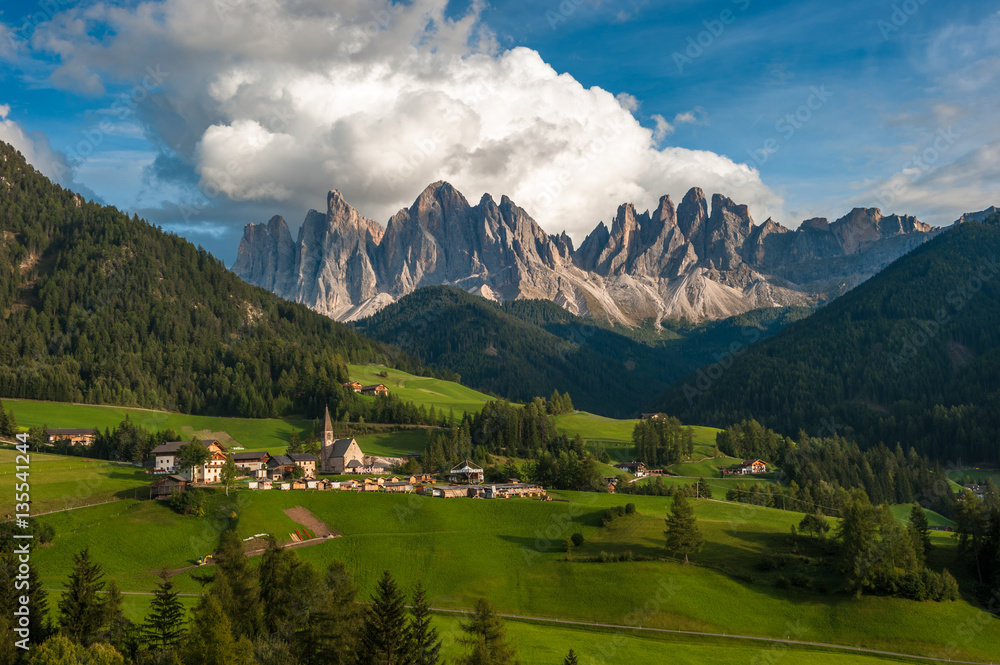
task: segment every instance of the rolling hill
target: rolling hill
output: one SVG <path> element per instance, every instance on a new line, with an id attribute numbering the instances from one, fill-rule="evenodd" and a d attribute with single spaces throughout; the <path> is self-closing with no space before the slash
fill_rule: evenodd
<path id="1" fill-rule="evenodd" d="M 864 445 L 903 443 L 946 463 L 1000 461 L 1000 395 L 1000 216 L 995 214 L 986 220 L 960 223 L 889 266 L 883 272 L 806 319 L 793 324 L 771 338 L 748 348 L 745 353 L 703 368 L 674 385 L 655 405 L 688 421 L 720 426 L 751 418 L 790 436 L 802 429 L 813 435 L 844 435 Z"/>
<path id="2" fill-rule="evenodd" d="M 538 395 L 548 397 L 554 391 L 569 392 L 578 408 L 612 418 L 636 417 L 648 402 L 671 383 L 731 347 L 765 338 L 808 312 L 804 308 L 760 310 L 724 321 L 694 326 L 676 322 L 666 329 L 615 327 L 603 322 L 576 317 L 555 304 L 545 300 L 515 301 L 501 305 L 452 287 L 425 287 L 353 325 L 366 336 L 397 346 L 444 375 L 451 375 L 471 387 L 517 401 L 527 401 Z"/>

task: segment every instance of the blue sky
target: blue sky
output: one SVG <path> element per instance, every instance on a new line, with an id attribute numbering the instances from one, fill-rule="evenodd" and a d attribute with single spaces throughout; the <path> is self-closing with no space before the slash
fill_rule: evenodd
<path id="1" fill-rule="evenodd" d="M 434 179 L 451 179 L 474 203 L 482 193 L 509 194 L 553 234 L 565 228 L 578 240 L 626 199 L 648 208 L 661 193 L 678 200 L 694 184 L 747 203 L 757 223 L 769 216 L 790 227 L 811 216 L 839 217 L 855 206 L 878 207 L 940 225 L 1000 201 L 996 185 L 1000 170 L 1000 2 L 760 2 L 756 0 L 653 2 L 455 2 L 415 0 L 411 3 L 239 0 L 170 0 L 51 3 L 6 2 L 0 15 L 0 138 L 16 144 L 44 173 L 99 200 L 135 212 L 206 247 L 231 264 L 243 225 L 283 214 L 294 229 L 309 208 L 323 208 L 326 189 L 339 188 L 360 211 L 382 223 Z"/>

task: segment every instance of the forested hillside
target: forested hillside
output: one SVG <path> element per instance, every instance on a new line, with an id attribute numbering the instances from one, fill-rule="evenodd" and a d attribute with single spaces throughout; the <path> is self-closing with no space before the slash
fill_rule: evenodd
<path id="1" fill-rule="evenodd" d="M 893 447 L 897 442 L 942 461 L 1000 462 L 1000 292 L 1000 217 L 995 215 L 984 222 L 964 222 L 893 263 L 880 274 L 803 321 L 794 324 L 729 363 L 706 367 L 673 386 L 656 405 L 688 421 L 722 426 L 752 417 L 789 436 L 803 429 L 816 436 L 840 435 L 869 447 L 881 441 Z"/>
<path id="2" fill-rule="evenodd" d="M 458 374 L 465 385 L 523 402 L 554 391 L 569 392 L 578 408 L 612 417 L 633 417 L 642 411 L 652 398 L 674 381 L 738 342 L 741 347 L 767 336 L 807 312 L 802 309 L 752 312 L 729 320 L 696 327 L 678 323 L 671 330 L 627 329 L 576 317 L 548 300 L 516 300 L 501 305 L 452 287 L 427 287 L 412 293 L 355 326 L 368 336 L 399 347 L 440 372 Z"/>
<path id="3" fill-rule="evenodd" d="M 10 146 L 0 142 L 0 339 L 0 396 L 169 408 L 189 412 L 265 417 L 293 411 L 315 413 L 325 402 L 341 399 L 340 383 L 347 380 L 346 362 L 386 361 L 407 364 L 400 354 L 314 312 L 243 282 L 204 250 L 113 208 L 87 202 L 43 178 Z"/>

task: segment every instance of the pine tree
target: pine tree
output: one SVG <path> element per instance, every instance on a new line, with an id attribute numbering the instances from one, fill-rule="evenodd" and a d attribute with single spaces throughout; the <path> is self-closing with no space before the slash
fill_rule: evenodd
<path id="1" fill-rule="evenodd" d="M 302 638 L 299 642 L 302 648 L 298 654 L 299 662 L 305 665 L 354 665 L 357 661 L 355 650 L 363 620 L 362 612 L 357 602 L 357 589 L 351 576 L 342 562 L 334 561 L 329 564 L 324 579 L 325 594 L 320 606 L 314 607 Z"/>
<path id="2" fill-rule="evenodd" d="M 412 651 L 412 665 L 434 665 L 439 662 L 439 655 L 442 644 L 438 637 L 436 629 L 431 626 L 430 610 L 425 591 L 419 581 L 413 595 L 413 604 L 410 610 L 410 621 L 408 630 Z"/>
<path id="3" fill-rule="evenodd" d="M 927 518 L 922 508 L 918 503 L 914 503 L 910 514 L 908 527 L 912 537 L 915 549 L 920 559 L 921 563 L 925 562 L 927 557 L 930 553 L 932 546 L 929 533 L 929 527 Z"/>
<path id="4" fill-rule="evenodd" d="M 161 580 L 154 594 L 154 598 L 151 603 L 151 610 L 143 625 L 143 636 L 147 644 L 155 651 L 165 651 L 175 649 L 179 646 L 183 632 L 184 613 L 182 605 L 178 598 L 177 592 L 173 591 L 173 585 L 164 569 L 159 576 Z"/>
<path id="5" fill-rule="evenodd" d="M 689 563 L 688 554 L 694 552 L 699 552 L 703 544 L 703 539 L 697 524 L 693 508 L 687 501 L 683 492 L 674 492 L 671 513 L 666 519 L 667 528 L 665 532 L 667 549 L 676 555 L 679 551 L 684 554 L 685 564 Z"/>
<path id="6" fill-rule="evenodd" d="M 576 654 L 573 649 L 570 649 L 564 661 L 564 665 L 578 665 L 578 658 Z"/>
<path id="7" fill-rule="evenodd" d="M 366 612 L 361 632 L 358 659 L 360 663 L 376 665 L 402 665 L 410 662 L 411 648 L 407 632 L 405 612 L 405 601 L 389 571 L 385 571 L 372 598 L 372 603 Z"/>
<path id="8" fill-rule="evenodd" d="M 518 662 L 514 646 L 508 641 L 503 620 L 495 614 L 489 602 L 484 599 L 479 599 L 476 604 L 474 613 L 468 623 L 460 623 L 462 629 L 468 636 L 460 640 L 472 650 L 465 658 L 460 658 L 458 662 L 463 665 L 472 665 L 480 663 L 488 663 L 492 665 L 511 665 Z M 484 653 L 487 659 L 483 660 Z"/>
<path id="9" fill-rule="evenodd" d="M 190 631 L 182 652 L 182 659 L 185 665 L 249 665 L 253 662 L 251 643 L 245 638 L 238 640 L 234 638 L 231 623 L 218 600 L 211 595 L 204 595 L 194 612 L 190 626 Z"/>
<path id="10" fill-rule="evenodd" d="M 99 594 L 104 587 L 102 567 L 90 559 L 89 548 L 85 548 L 74 556 L 74 569 L 66 586 L 66 590 L 59 602 L 60 617 L 59 621 L 62 632 L 72 640 L 85 646 L 89 645 L 96 637 L 103 625 L 106 617 L 105 609 Z"/>
<path id="11" fill-rule="evenodd" d="M 252 639 L 259 634 L 261 627 L 260 599 L 256 584 L 257 578 L 244 553 L 244 544 L 234 530 L 228 528 L 221 536 L 219 549 L 215 555 L 217 567 L 216 579 L 219 589 L 213 589 L 223 610 L 232 622 L 233 635 Z"/>

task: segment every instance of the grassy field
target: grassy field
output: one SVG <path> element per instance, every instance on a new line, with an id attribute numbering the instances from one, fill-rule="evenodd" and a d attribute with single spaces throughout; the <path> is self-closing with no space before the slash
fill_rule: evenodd
<path id="1" fill-rule="evenodd" d="M 993 483 L 1000 486 L 1000 471 L 993 469 L 968 469 L 970 470 L 952 471 L 947 474 L 949 479 L 961 485 L 968 484 L 985 484 L 987 479 L 992 479 Z"/>
<path id="2" fill-rule="evenodd" d="M 150 477 L 135 467 L 98 460 L 47 454 L 31 453 L 28 478 L 32 503 L 30 511 L 34 514 L 134 496 L 147 497 Z M 0 486 L 3 490 L 0 500 L 0 514 L 12 513 L 14 505 L 15 461 L 17 453 L 10 449 L 0 449 Z"/>
<path id="3" fill-rule="evenodd" d="M 126 591 L 150 591 L 159 568 L 181 568 L 212 549 L 220 529 L 233 523 L 242 537 L 263 531 L 286 536 L 296 525 L 281 511 L 303 505 L 344 536 L 296 552 L 320 567 L 337 558 L 346 562 L 366 595 L 384 569 L 390 570 L 405 589 L 422 579 L 435 607 L 468 609 L 478 597 L 489 597 L 500 611 L 519 615 L 627 624 L 659 594 L 642 625 L 782 637 L 793 630 L 800 638 L 935 655 L 952 640 L 960 644 L 955 656 L 996 660 L 1000 654 L 1000 633 L 985 629 L 966 642 L 955 636 L 961 626 L 978 621 L 981 612 L 965 602 L 925 603 L 883 598 L 852 599 L 836 592 L 839 577 L 830 563 L 823 564 L 823 545 L 799 544 L 811 561 L 789 563 L 828 583 L 829 591 L 776 588 L 776 580 L 790 570 L 759 571 L 755 563 L 768 552 L 790 552 L 788 529 L 802 518 L 800 514 L 702 499 L 694 504 L 707 544 L 689 567 L 665 558 L 662 532 L 669 499 L 558 492 L 567 502 L 446 500 L 404 495 L 269 491 L 216 495 L 208 517 L 180 517 L 161 503 L 126 501 L 42 517 L 56 528 L 56 542 L 33 555 L 47 587 L 60 588 L 74 553 L 86 545 Z M 596 648 L 609 638 L 602 632 L 516 624 L 511 624 L 525 662 L 558 662 L 570 645 L 580 650 Z M 757 646 L 730 645 L 718 661 L 703 643 L 680 648 L 675 662 L 730 662 L 758 654 Z M 679 647 L 669 638 L 659 651 L 659 637 L 633 636 L 621 653 L 636 654 L 637 662 L 662 662 Z M 604 509 L 628 501 L 636 503 L 639 512 L 602 529 L 599 522 Z M 600 553 L 626 551 L 660 560 L 600 564 L 585 560 Z M 934 565 L 950 565 L 955 545 L 948 534 L 935 534 Z M 585 543 L 568 562 L 560 548 L 563 539 L 577 530 L 585 536 Z M 188 572 L 176 576 L 180 591 L 197 593 L 201 585 Z M 814 662 L 831 662 L 825 653 Z"/>
<path id="4" fill-rule="evenodd" d="M 387 386 L 392 394 L 398 395 L 401 399 L 429 407 L 433 406 L 439 411 L 444 410 L 445 414 L 453 408 L 456 417 L 460 418 L 464 412 L 478 412 L 486 402 L 494 398 L 456 383 L 428 377 L 419 377 L 397 370 L 375 365 L 348 365 L 351 380 L 367 384 L 381 383 Z M 387 372 L 387 377 L 378 376 L 382 372 Z"/>
<path id="5" fill-rule="evenodd" d="M 730 457 L 723 456 L 718 458 L 709 457 L 697 461 L 689 462 L 683 462 L 669 466 L 667 470 L 675 474 L 682 476 L 712 478 L 721 479 L 720 469 L 732 466 L 743 461 Z"/>
<path id="6" fill-rule="evenodd" d="M 127 416 L 152 432 L 171 428 L 186 440 L 196 435 L 202 438 L 217 438 L 227 447 L 242 446 L 249 450 L 265 450 L 271 453 L 283 453 L 294 429 L 304 437 L 313 431 L 314 421 L 303 419 L 260 419 L 199 416 L 168 412 L 124 407 L 72 404 L 53 402 L 8 399 L 3 401 L 5 406 L 13 411 L 21 428 L 45 425 L 57 428 L 114 428 Z"/>
<path id="7" fill-rule="evenodd" d="M 424 452 L 427 429 L 415 429 L 398 432 L 365 435 L 356 437 L 359 445 L 366 454 L 396 457 L 404 456 L 409 453 L 420 453 Z"/>

